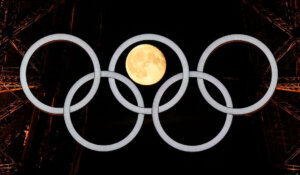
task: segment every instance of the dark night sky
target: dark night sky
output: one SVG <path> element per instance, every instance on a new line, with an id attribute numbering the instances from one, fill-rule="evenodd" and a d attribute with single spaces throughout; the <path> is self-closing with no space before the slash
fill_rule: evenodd
<path id="1" fill-rule="evenodd" d="M 186 55 L 191 70 L 195 71 L 200 57 L 205 48 L 216 39 L 227 34 L 240 33 L 245 34 L 241 5 L 240 1 L 217 1 L 173 2 L 169 4 L 163 4 L 162 2 L 140 1 L 140 3 L 118 2 L 101 3 L 96 1 L 80 1 L 75 18 L 73 34 L 82 38 L 94 48 L 99 58 L 102 70 L 107 70 L 111 56 L 119 45 L 127 39 L 138 34 L 153 33 L 165 36 L 177 43 Z M 150 115 L 145 116 L 145 120 L 140 132 L 132 142 L 120 150 L 104 153 L 91 151 L 82 147 L 83 152 L 79 170 L 80 174 L 84 174 L 88 170 L 98 174 L 108 171 L 140 172 L 157 171 L 161 169 L 165 171 L 192 171 L 196 173 L 201 173 L 209 171 L 214 172 L 216 168 L 225 169 L 229 173 L 247 174 L 250 170 L 256 172 L 261 172 L 260 168 L 269 168 L 258 111 L 256 115 L 234 117 L 231 129 L 222 141 L 211 149 L 197 153 L 190 153 L 182 152 L 171 147 L 164 142 L 156 132 Z M 177 141 L 187 144 L 199 144 L 209 140 L 217 134 L 221 128 L 225 119 L 225 115 L 210 107 L 202 97 L 198 89 L 195 79 L 190 79 L 190 83 L 184 96 L 177 105 L 160 115 L 162 124 L 166 132 Z M 219 78 L 230 92 L 234 107 L 243 107 L 254 103 L 257 99 L 257 87 L 261 79 L 258 71 L 249 59 L 249 47 L 254 47 L 241 43 L 234 43 L 222 47 L 212 54 L 205 67 L 205 71 Z M 136 119 L 136 114 L 127 110 L 118 103 L 110 92 L 107 79 L 103 78 L 96 96 L 89 105 L 89 115 L 85 138 L 95 143 L 104 144 L 113 143 L 125 137 L 131 130 Z M 160 43 L 150 42 L 160 48 L 167 58 L 167 72 L 164 78 L 156 85 L 147 87 L 137 85 L 143 95 L 146 106 L 150 107 L 155 94 L 162 83 L 172 76 L 182 71 L 179 60 L 171 49 Z M 71 84 L 87 73 L 89 59 L 82 51 L 74 50 L 73 56 L 80 52 L 76 58 L 70 56 L 65 58 L 74 61 L 72 64 L 68 65 L 60 79 L 65 84 L 70 77 L 72 81 L 62 87 L 65 95 Z M 121 56 L 115 71 L 127 76 L 125 69 L 125 57 L 134 44 Z M 94 33 L 99 33 L 95 25 L 95 21 L 99 20 L 99 10 L 102 15 L 103 29 L 99 43 Z M 176 83 L 163 96 L 162 103 L 172 98 L 177 91 L 180 83 Z M 121 93 L 133 103 L 135 103 L 133 96 L 124 85 L 117 83 Z M 210 94 L 224 104 L 222 97 L 216 88 L 208 84 Z M 81 113 L 76 111 L 72 118 L 78 130 L 83 122 L 75 118 Z M 75 147 L 75 142 L 68 133 L 66 141 L 71 147 Z M 60 67 L 58 64 L 54 69 L 60 75 Z M 57 106 L 62 105 L 63 100 L 57 99 Z M 86 65 L 87 68 L 79 68 Z"/>

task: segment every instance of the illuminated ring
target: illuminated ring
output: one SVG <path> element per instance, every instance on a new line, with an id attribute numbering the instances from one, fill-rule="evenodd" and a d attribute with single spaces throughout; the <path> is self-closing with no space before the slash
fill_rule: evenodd
<path id="1" fill-rule="evenodd" d="M 71 135 L 78 143 L 87 148 L 96 151 L 103 151 L 101 152 L 112 151 L 118 149 L 126 145 L 134 139 L 134 138 L 138 133 L 143 123 L 144 118 L 144 114 L 138 114 L 138 118 L 136 123 L 133 129 L 127 137 L 126 137 L 122 140 L 116 143 L 108 145 L 100 145 L 92 143 L 86 140 L 79 135 L 75 129 L 72 123 L 70 116 L 70 107 L 72 99 L 77 90 L 84 84 L 88 81 L 94 78 L 94 75 L 95 74 L 91 73 L 87 75 L 78 80 L 72 87 L 68 93 L 64 104 L 64 120 L 68 130 Z M 128 86 L 131 89 L 135 96 L 137 101 L 138 105 L 142 107 L 144 106 L 144 103 L 141 95 L 135 84 L 126 77 L 120 74 L 113 72 L 105 71 L 101 71 L 101 76 L 103 77 L 107 77 L 116 79 L 122 82 Z"/>
<path id="2" fill-rule="evenodd" d="M 37 49 L 47 44 L 54 42 L 59 42 L 64 41 L 69 42 L 75 44 L 79 46 L 86 51 L 90 58 L 91 58 L 93 65 L 95 77 L 91 88 L 87 95 L 79 102 L 71 107 L 71 112 L 77 111 L 78 110 L 84 106 L 92 99 L 96 92 L 98 88 L 100 81 L 100 65 L 98 59 L 98 58 L 93 50 L 86 42 L 79 38 L 71 35 L 65 34 L 53 34 L 42 38 L 34 43 L 28 50 L 25 54 L 22 61 L 20 69 L 20 79 L 21 85 L 25 94 L 29 100 L 35 106 L 41 110 L 51 114 L 63 114 L 63 108 L 52 107 L 47 105 L 46 105 L 38 100 L 31 92 L 28 86 L 26 75 L 26 71 L 28 63 L 30 59 L 30 58 Z"/>
<path id="3" fill-rule="evenodd" d="M 189 152 L 197 152 L 205 150 L 210 148 L 214 146 L 222 140 L 227 133 L 231 125 L 233 116 L 231 114 L 227 114 L 225 122 L 223 127 L 221 131 L 211 140 L 205 143 L 198 145 L 185 145 L 177 142 L 170 138 L 163 129 L 160 122 L 158 114 L 159 114 L 159 109 L 158 111 L 160 101 L 163 94 L 170 85 L 183 78 L 183 75 L 184 74 L 180 73 L 176 75 L 167 80 L 160 88 L 155 96 L 153 104 L 153 112 L 152 114 L 154 125 L 158 133 L 165 142 L 171 146 L 179 150 Z M 190 72 L 189 76 L 203 79 L 207 80 L 213 84 L 220 90 L 224 97 L 226 104 L 226 106 L 231 107 L 232 107 L 232 103 L 231 98 L 229 93 L 223 84 L 218 80 L 212 76 L 208 74 L 201 72 L 194 71 L 190 71 Z"/>
<path id="4" fill-rule="evenodd" d="M 264 43 L 253 37 L 247 35 L 237 34 L 229 35 L 220 38 L 215 41 L 209 45 L 203 53 L 199 61 L 197 71 L 202 72 L 206 61 L 212 52 L 217 48 L 226 44 L 234 42 L 244 42 L 252 44 L 259 48 L 267 57 L 271 67 L 271 82 L 268 89 L 266 93 L 259 101 L 252 105 L 247 107 L 241 108 L 234 108 L 226 107 L 220 104 L 213 99 L 209 94 L 206 88 L 202 79 L 198 79 L 198 85 L 201 93 L 209 104 L 216 109 L 224 113 L 237 115 L 241 115 L 250 113 L 254 112 L 258 110 L 266 104 L 270 99 L 275 91 L 278 79 L 278 70 L 277 66 L 276 61 L 272 53 Z"/>
<path id="5" fill-rule="evenodd" d="M 181 85 L 179 90 L 176 94 L 170 101 L 163 105 L 159 107 L 159 111 L 161 112 L 165 111 L 169 109 L 177 103 L 181 98 L 185 92 L 188 85 L 189 77 L 189 68 L 186 57 L 180 48 L 174 42 L 167 38 L 159 35 L 153 34 L 141 34 L 143 35 L 138 35 L 131 38 L 127 40 L 119 46 L 113 55 L 109 65 L 109 71 L 114 71 L 115 69 L 116 64 L 120 56 L 123 52 L 126 49 L 131 45 L 138 42 L 147 40 L 150 41 L 157 41 L 167 45 L 168 46 L 177 54 L 181 63 L 183 71 L 183 77 Z M 145 114 L 151 114 L 152 112 L 152 108 L 144 108 L 139 106 L 139 107 L 129 102 L 122 96 L 117 87 L 114 79 L 109 78 L 109 84 L 112 90 L 113 94 L 122 105 L 133 112 Z"/>

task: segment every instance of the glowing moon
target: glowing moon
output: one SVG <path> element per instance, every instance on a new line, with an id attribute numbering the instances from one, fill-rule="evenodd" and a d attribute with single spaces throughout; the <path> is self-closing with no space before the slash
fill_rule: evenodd
<path id="1" fill-rule="evenodd" d="M 135 82 L 142 85 L 152 85 L 156 83 L 161 80 L 165 73 L 166 69 L 166 62 L 165 58 L 163 54 L 158 48 L 153 46 L 154 45 L 146 44 L 142 44 L 133 48 L 129 53 L 126 60 L 126 70 L 130 78 Z"/>

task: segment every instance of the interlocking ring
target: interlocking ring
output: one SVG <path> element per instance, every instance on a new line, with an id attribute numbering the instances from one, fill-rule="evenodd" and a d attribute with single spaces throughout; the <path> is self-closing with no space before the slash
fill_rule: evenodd
<path id="1" fill-rule="evenodd" d="M 200 57 L 197 70 L 198 71 L 202 72 L 204 68 L 205 63 L 211 53 L 217 48 L 228 43 L 237 42 L 244 42 L 252 44 L 259 48 L 267 57 L 271 67 L 271 81 L 268 89 L 266 93 L 259 101 L 252 105 L 247 107 L 241 108 L 232 108 L 226 107 L 222 105 L 217 102 L 209 95 L 202 79 L 198 79 L 198 85 L 201 93 L 209 104 L 216 109 L 224 113 L 227 113 L 237 115 L 249 114 L 258 110 L 262 107 L 269 101 L 273 94 L 276 88 L 278 79 L 278 70 L 276 61 L 272 53 L 266 45 L 257 39 L 253 37 L 245 35 L 239 34 L 230 35 L 224 36 L 218 39 L 209 45 Z"/>
<path id="2" fill-rule="evenodd" d="M 114 71 L 115 69 L 116 64 L 120 56 L 126 48 L 135 43 L 142 41 L 157 41 L 165 44 L 171 48 L 177 55 L 178 56 L 182 66 L 183 72 L 183 79 L 180 87 L 178 91 L 174 97 L 168 102 L 160 107 L 159 108 L 159 112 L 163 112 L 169 109 L 175 105 L 181 98 L 185 92 L 187 88 L 189 79 L 189 68 L 186 57 L 180 48 L 174 42 L 167 38 L 159 35 L 153 34 L 141 34 L 143 35 L 138 35 L 129 39 L 119 46 L 113 55 L 109 65 L 109 71 Z M 137 113 L 150 114 L 152 114 L 152 109 L 150 108 L 144 108 L 138 107 L 132 104 L 125 99 L 120 93 L 116 85 L 115 80 L 110 78 L 109 80 L 109 84 L 111 88 L 114 95 L 121 104 L 130 110 Z"/>
<path id="3" fill-rule="evenodd" d="M 87 52 L 92 61 L 95 77 L 91 88 L 87 95 L 79 102 L 71 107 L 71 112 L 77 111 L 86 105 L 94 96 L 99 86 L 100 80 L 100 71 L 101 71 L 99 62 L 97 57 L 94 51 L 86 42 L 79 38 L 68 34 L 53 34 L 42 38 L 34 43 L 26 52 L 21 63 L 20 70 L 20 82 L 23 90 L 25 94 L 31 103 L 38 108 L 43 111 L 52 114 L 63 114 L 63 108 L 52 107 L 41 102 L 33 95 L 29 88 L 27 81 L 26 74 L 28 63 L 30 58 L 37 49 L 43 46 L 53 42 L 69 42 L 75 44 L 79 46 Z"/>
<path id="4" fill-rule="evenodd" d="M 222 129 L 216 137 L 209 141 L 205 143 L 198 145 L 195 146 L 187 145 L 182 144 L 175 141 L 166 134 L 161 125 L 159 120 L 158 111 L 159 113 L 158 108 L 161 97 L 168 87 L 177 81 L 183 78 L 183 77 L 182 73 L 180 73 L 176 75 L 167 80 L 159 89 L 155 96 L 153 104 L 153 109 L 152 114 L 154 125 L 157 131 L 163 140 L 171 146 L 179 150 L 185 151 L 188 152 L 197 152 L 205 150 L 210 148 L 214 146 L 222 140 L 227 133 L 231 125 L 232 121 L 232 116 L 231 114 L 227 114 L 226 119 L 224 125 Z M 227 90 L 223 84 L 218 80 L 214 77 L 208 74 L 201 72 L 196 72 L 190 71 L 189 76 L 190 77 L 203 79 L 207 80 L 216 86 L 221 92 L 224 97 L 226 104 L 228 107 L 232 107 L 232 103 L 231 98 Z"/>
<path id="5" fill-rule="evenodd" d="M 232 123 L 232 115 L 238 115 L 247 114 L 256 111 L 268 102 L 275 90 L 278 78 L 278 73 L 276 61 L 270 50 L 260 41 L 250 36 L 239 34 L 225 36 L 213 42 L 203 53 L 199 61 L 197 71 L 189 71 L 189 67 L 185 56 L 181 50 L 174 42 L 167 38 L 159 35 L 151 34 L 145 34 L 136 36 L 129 39 L 119 46 L 113 55 L 109 65 L 109 71 L 101 71 L 99 62 L 96 55 L 89 45 L 77 37 L 66 34 L 53 34 L 45 37 L 39 40 L 31 46 L 24 56 L 21 66 L 20 73 L 21 84 L 25 94 L 28 98 L 35 106 L 44 111 L 53 114 L 64 114 L 64 119 L 67 128 L 73 138 L 84 147 L 96 151 L 110 151 L 118 149 L 126 145 L 133 140 L 141 128 L 145 114 L 152 114 L 154 125 L 158 133 L 165 142 L 177 149 L 188 152 L 196 152 L 208 149 L 219 143 L 226 135 Z M 91 73 L 81 78 L 72 86 L 65 99 L 64 108 L 57 108 L 51 107 L 42 103 L 33 96 L 29 89 L 26 78 L 26 69 L 29 60 L 35 50 L 52 41 L 67 41 L 79 45 L 88 53 L 92 60 L 94 68 L 94 73 Z M 254 104 L 248 107 L 242 108 L 233 108 L 231 98 L 229 93 L 223 84 L 218 80 L 212 76 L 203 72 L 205 62 L 209 56 L 216 48 L 230 42 L 245 42 L 253 44 L 262 50 L 267 57 L 271 65 L 272 73 L 272 79 L 268 90 L 264 97 Z M 81 108 L 91 100 L 97 91 L 100 81 L 100 77 L 109 77 L 109 84 L 113 94 L 120 103 L 129 110 L 138 113 L 138 119 L 133 129 L 127 137 L 116 143 L 108 145 L 98 145 L 90 142 L 81 137 L 76 131 L 71 121 L 70 113 Z M 197 78 L 199 89 L 205 100 L 213 107 L 222 112 L 227 114 L 225 122 L 220 132 L 211 140 L 205 143 L 198 145 L 186 145 L 176 142 L 166 134 L 161 125 L 159 119 L 159 113 L 167 110 L 174 106 L 181 98 L 185 92 L 189 81 L 189 77 Z M 178 56 L 183 69 L 182 73 L 180 73 L 168 79 L 159 89 L 154 98 L 152 108 L 145 108 L 142 96 L 140 92 L 133 82 L 121 74 L 114 72 L 117 61 L 119 57 L 125 49 L 131 45 L 141 41 L 157 41 L 165 44 L 171 48 Z M 214 84 L 222 93 L 226 103 L 226 107 L 215 101 L 208 93 L 204 85 L 203 79 L 207 80 Z M 92 87 L 87 96 L 77 104 L 70 106 L 73 96 L 80 87 L 88 81 L 94 79 Z M 160 99 L 167 88 L 177 81 L 183 79 L 179 90 L 176 94 L 170 101 L 159 107 Z M 120 93 L 115 83 L 115 79 L 121 81 L 131 89 L 135 96 L 138 104 L 134 105 L 127 101 Z"/>
<path id="6" fill-rule="evenodd" d="M 70 107 L 72 99 L 77 90 L 84 84 L 88 81 L 94 78 L 94 75 L 95 74 L 91 73 L 87 75 L 78 80 L 71 88 L 67 95 L 64 105 L 64 117 L 67 128 L 70 133 L 75 140 L 83 146 L 92 150 L 97 151 L 112 151 L 120 148 L 128 144 L 138 133 L 143 123 L 144 118 L 144 114 L 138 114 L 138 119 L 133 129 L 129 135 L 122 140 L 114 144 L 108 145 L 98 145 L 90 142 L 81 137 L 76 131 L 71 121 L 70 116 Z M 101 77 L 108 77 L 116 79 L 122 82 L 130 88 L 134 94 L 136 98 L 138 105 L 142 107 L 144 106 L 144 103 L 141 95 L 139 91 L 132 81 L 129 80 L 129 79 L 122 75 L 114 72 L 105 71 L 101 71 Z"/>

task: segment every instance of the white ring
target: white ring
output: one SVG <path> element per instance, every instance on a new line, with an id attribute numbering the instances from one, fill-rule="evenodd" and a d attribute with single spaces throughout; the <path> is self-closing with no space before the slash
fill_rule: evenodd
<path id="1" fill-rule="evenodd" d="M 138 42 L 147 40 L 150 41 L 157 41 L 167 45 L 168 46 L 177 54 L 181 63 L 183 71 L 183 79 L 180 88 L 176 94 L 170 101 L 159 107 L 159 112 L 161 112 L 165 111 L 169 109 L 177 103 L 181 98 L 185 92 L 187 88 L 189 79 L 189 68 L 186 57 L 180 48 L 174 42 L 167 38 L 159 35 L 153 34 L 141 34 L 143 35 L 138 35 L 131 38 L 127 40 L 119 46 L 113 55 L 109 65 L 109 71 L 114 71 L 115 69 L 116 64 L 120 56 L 123 52 L 126 49 L 131 45 Z M 139 106 L 134 105 L 126 100 L 120 93 L 117 87 L 114 79 L 109 78 L 109 84 L 111 88 L 114 95 L 121 104 L 128 109 L 134 112 L 138 113 L 147 114 L 151 114 L 152 112 L 152 108 L 143 108 Z"/>
<path id="2" fill-rule="evenodd" d="M 245 35 L 238 34 L 225 36 L 215 41 L 206 48 L 199 61 L 197 71 L 193 71 L 189 72 L 189 67 L 185 56 L 181 49 L 171 40 L 163 36 L 152 34 L 145 34 L 136 36 L 129 39 L 119 46 L 113 55 L 109 65 L 109 71 L 101 71 L 97 56 L 91 47 L 84 41 L 74 36 L 66 34 L 53 34 L 40 39 L 31 46 L 25 54 L 20 67 L 20 81 L 25 94 L 30 101 L 37 107 L 43 111 L 53 114 L 64 114 L 64 120 L 68 130 L 73 138 L 81 145 L 89 149 L 96 151 L 110 151 L 118 149 L 126 145 L 132 141 L 138 133 L 142 126 L 144 118 L 144 114 L 152 114 L 154 125 L 161 138 L 168 144 L 177 149 L 188 152 L 196 152 L 208 149 L 219 143 L 226 135 L 232 123 L 232 114 L 239 115 L 246 114 L 256 111 L 268 102 L 275 90 L 278 78 L 278 71 L 276 62 L 274 57 L 270 50 L 261 42 L 255 38 Z M 271 66 L 272 78 L 269 88 L 264 96 L 257 102 L 249 107 L 241 108 L 233 108 L 231 98 L 229 93 L 222 83 L 211 75 L 202 72 L 206 61 L 211 53 L 217 48 L 231 42 L 246 42 L 254 45 L 261 49 L 267 57 Z M 94 72 L 84 76 L 74 84 L 68 93 L 64 104 L 64 108 L 58 108 L 49 106 L 42 103 L 32 95 L 27 83 L 26 74 L 27 66 L 31 56 L 38 48 L 51 42 L 61 41 L 65 41 L 73 43 L 79 46 L 85 50 L 91 58 L 94 68 Z M 77 133 L 71 121 L 70 113 L 80 109 L 88 103 L 94 96 L 99 86 L 101 76 L 109 78 L 109 84 L 113 94 L 116 98 L 123 106 L 132 111 L 138 113 L 138 118 L 132 131 L 122 140 L 116 143 L 108 145 L 97 145 L 86 140 Z M 152 108 L 144 108 L 144 103 L 140 92 L 134 83 L 129 79 L 118 73 L 114 72 L 116 64 L 123 51 L 133 44 L 144 40 L 153 41 L 157 41 L 167 45 L 177 54 L 182 66 L 183 72 L 176 75 L 167 80 L 159 89 L 154 98 Z M 219 133 L 211 140 L 205 143 L 198 145 L 186 145 L 176 142 L 166 134 L 162 127 L 158 116 L 160 112 L 164 112 L 177 104 L 186 91 L 190 77 L 196 77 L 199 89 L 205 100 L 213 107 L 218 110 L 227 114 L 224 125 Z M 207 80 L 215 85 L 222 93 L 226 102 L 226 106 L 220 104 L 211 97 L 205 88 L 203 79 Z M 125 84 L 131 89 L 135 96 L 137 101 L 137 106 L 129 102 L 120 94 L 115 82 L 115 78 Z M 73 96 L 80 87 L 88 81 L 94 79 L 92 87 L 87 95 L 77 104 L 70 106 Z M 159 106 L 161 98 L 164 93 L 172 84 L 182 79 L 182 82 L 179 90 L 173 98 L 162 106 Z"/>
<path id="3" fill-rule="evenodd" d="M 226 107 L 220 104 L 213 99 L 209 94 L 206 88 L 202 79 L 198 79 L 198 85 L 201 93 L 209 104 L 216 109 L 224 113 L 237 115 L 241 115 L 250 113 L 254 112 L 258 110 L 262 107 L 269 101 L 273 94 L 276 88 L 278 79 L 278 70 L 277 66 L 276 61 L 272 53 L 264 43 L 253 37 L 247 35 L 237 34 L 229 35 L 220 38 L 215 41 L 209 45 L 203 53 L 199 61 L 197 71 L 202 72 L 206 61 L 212 52 L 217 48 L 225 44 L 233 42 L 244 42 L 252 44 L 259 48 L 267 57 L 271 67 L 271 75 L 272 75 L 270 84 L 268 89 L 266 93 L 259 101 L 252 105 L 247 107 L 241 108 L 234 108 Z"/>
<path id="4" fill-rule="evenodd" d="M 91 73 L 87 75 L 78 80 L 72 87 L 68 93 L 64 104 L 64 120 L 68 130 L 71 135 L 78 143 L 87 148 L 96 151 L 100 151 L 104 152 L 111 151 L 118 149 L 126 145 L 133 140 L 140 130 L 143 123 L 144 118 L 144 114 L 138 114 L 138 118 L 136 123 L 133 129 L 128 136 L 127 136 L 122 140 L 116 143 L 108 145 L 100 145 L 92 143 L 86 140 L 78 134 L 73 125 L 70 116 L 70 105 L 73 97 L 77 90 L 85 83 L 90 80 L 94 78 L 94 75 L 95 74 Z M 105 71 L 101 71 L 101 76 L 104 77 L 108 77 L 116 79 L 122 82 L 128 86 L 131 89 L 135 96 L 138 104 L 139 106 L 143 107 L 144 105 L 142 97 L 136 86 L 129 79 L 122 75 L 114 72 Z"/>
<path id="5" fill-rule="evenodd" d="M 230 127 L 232 122 L 232 118 L 233 118 L 231 114 L 227 114 L 225 122 L 223 127 L 221 131 L 211 140 L 205 143 L 198 145 L 185 145 L 177 142 L 170 138 L 163 129 L 160 122 L 158 114 L 159 113 L 158 108 L 161 97 L 168 87 L 183 77 L 182 73 L 180 73 L 176 75 L 167 80 L 160 88 L 155 96 L 153 104 L 153 112 L 152 114 L 154 125 L 158 133 L 165 142 L 171 146 L 179 150 L 189 152 L 197 152 L 205 150 L 210 148 L 214 146 L 222 140 L 227 133 Z M 194 71 L 190 71 L 189 77 L 195 77 L 207 80 L 213 84 L 220 90 L 224 97 L 226 104 L 228 107 L 232 107 L 232 103 L 230 95 L 224 85 L 218 80 L 212 76 L 208 74 L 201 72 Z"/>
<path id="6" fill-rule="evenodd" d="M 86 51 L 90 58 L 91 58 L 93 65 L 95 77 L 91 88 L 88 94 L 79 102 L 71 107 L 71 112 L 77 111 L 78 110 L 84 106 L 92 99 L 96 92 L 98 88 L 100 81 L 100 65 L 98 59 L 98 58 L 93 50 L 86 42 L 79 38 L 72 35 L 66 34 L 53 34 L 42 38 L 34 43 L 28 50 L 25 54 L 22 61 L 20 69 L 20 79 L 21 85 L 25 94 L 31 103 L 35 106 L 41 110 L 51 114 L 63 114 L 63 108 L 52 107 L 41 102 L 32 94 L 28 86 L 26 75 L 26 71 L 28 63 L 30 59 L 30 58 L 37 49 L 51 42 L 55 42 L 64 41 L 73 43 L 79 46 Z"/>

